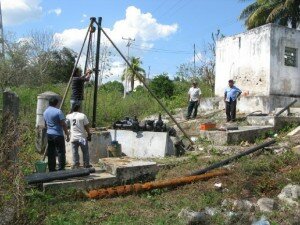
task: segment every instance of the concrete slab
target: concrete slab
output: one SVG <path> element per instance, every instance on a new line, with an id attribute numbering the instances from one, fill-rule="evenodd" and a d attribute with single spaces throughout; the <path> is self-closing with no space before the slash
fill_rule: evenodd
<path id="1" fill-rule="evenodd" d="M 121 145 L 121 150 L 126 156 L 134 158 L 152 158 L 163 157 L 173 155 L 175 155 L 175 150 L 172 141 L 167 132 L 139 132 L 137 133 L 132 131 L 124 130 L 109 130 L 111 135 L 112 139 L 118 141 Z"/>
<path id="2" fill-rule="evenodd" d="M 89 190 L 97 188 L 109 187 L 122 184 L 135 182 L 148 181 L 154 180 L 159 168 L 156 162 L 144 161 L 134 159 L 126 158 L 105 158 L 101 160 L 101 167 L 96 167 L 96 173 L 91 174 L 85 177 L 77 177 L 69 179 L 63 180 L 59 180 L 46 183 L 43 184 L 43 191 L 56 191 L 60 189 L 68 189 L 85 190 Z"/>
<path id="3" fill-rule="evenodd" d="M 300 108 L 295 108 L 291 107 L 290 109 L 289 107 L 289 113 L 292 114 L 297 115 L 295 116 L 300 116 Z M 288 110 L 284 111 L 281 115 L 282 116 L 288 116 Z M 276 108 L 275 110 L 275 114 L 282 110 L 284 108 Z"/>
<path id="4" fill-rule="evenodd" d="M 96 188 L 107 187 L 115 185 L 119 182 L 118 181 L 117 177 L 109 173 L 99 172 L 101 171 L 96 171 L 96 173 L 90 175 L 85 177 L 75 178 L 59 181 L 59 180 L 46 183 L 43 183 L 43 190 L 47 192 L 48 191 L 56 191 L 60 189 L 69 189 L 84 190 L 88 190 Z"/>
<path id="5" fill-rule="evenodd" d="M 103 158 L 108 156 L 107 153 L 107 146 L 111 144 L 112 139 L 111 135 L 109 131 L 92 131 L 92 139 L 89 143 L 90 163 L 94 165 L 98 163 L 99 159 L 99 158 Z M 73 160 L 72 159 L 72 149 L 71 144 L 70 142 L 66 142 L 66 158 L 67 164 L 72 165 Z M 80 164 L 83 165 L 83 163 L 82 159 L 83 159 L 81 150 L 79 148 Z"/>
<path id="6" fill-rule="evenodd" d="M 217 145 L 238 144 L 242 142 L 243 141 L 254 142 L 257 138 L 261 137 L 269 132 L 273 130 L 273 126 L 240 126 L 238 130 L 218 131 L 200 131 L 200 137 L 206 139 L 210 141 L 214 144 Z"/>
<path id="7" fill-rule="evenodd" d="M 277 117 L 271 116 L 248 116 L 247 118 L 247 122 L 252 125 L 255 126 L 265 126 L 267 125 L 274 126 L 275 131 L 276 130 L 280 129 L 285 126 L 289 124 L 299 124 L 300 126 L 300 116 L 281 116 Z"/>
<path id="8" fill-rule="evenodd" d="M 102 166 L 102 168 L 106 170 L 106 172 L 110 173 L 118 178 L 119 181 L 123 183 L 125 182 L 132 181 L 147 181 L 155 179 L 156 174 L 157 174 L 159 169 L 157 163 L 155 162 L 138 160 L 129 158 L 127 157 L 123 157 L 125 158 L 104 158 L 99 160 L 99 162 Z"/>

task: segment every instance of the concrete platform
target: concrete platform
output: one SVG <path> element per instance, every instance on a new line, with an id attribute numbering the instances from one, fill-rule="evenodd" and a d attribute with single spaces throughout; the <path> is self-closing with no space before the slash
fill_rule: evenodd
<path id="1" fill-rule="evenodd" d="M 99 163 L 103 165 L 102 168 L 106 170 L 106 172 L 110 173 L 117 177 L 120 181 L 124 182 L 132 180 L 133 181 L 146 181 L 155 179 L 156 174 L 157 174 L 159 169 L 156 162 L 146 161 L 136 160 L 132 159 L 125 157 L 127 158 L 104 158 L 99 160 Z"/>
<path id="2" fill-rule="evenodd" d="M 158 158 L 173 155 L 175 155 L 175 150 L 171 139 L 167 132 L 147 132 L 149 131 L 141 132 L 136 132 L 125 130 L 109 130 L 110 134 L 111 134 L 112 140 L 117 140 L 121 145 L 121 151 L 127 156 L 133 158 Z"/>
<path id="3" fill-rule="evenodd" d="M 96 167 L 96 173 L 91 174 L 85 177 L 80 177 L 63 180 L 59 180 L 46 183 L 43 184 L 43 191 L 56 191 L 60 189 L 68 189 L 85 190 L 89 190 L 97 188 L 109 187 L 122 184 L 136 182 L 149 181 L 154 180 L 157 173 L 159 169 L 155 162 L 135 160 L 136 159 L 122 158 L 105 158 L 101 160 L 101 167 Z M 105 168 L 107 170 L 102 170 Z"/>
<path id="4" fill-rule="evenodd" d="M 99 158 L 103 158 L 108 156 L 107 153 L 107 146 L 111 144 L 112 139 L 111 135 L 109 131 L 93 131 L 92 134 L 92 138 L 91 142 L 87 143 L 89 144 L 90 162 L 91 164 L 95 165 L 99 162 Z M 72 165 L 72 149 L 71 144 L 70 142 L 66 142 L 66 160 L 67 164 Z M 80 164 L 83 165 L 83 163 L 82 159 L 83 159 L 81 150 L 79 147 Z"/>
<path id="5" fill-rule="evenodd" d="M 253 142 L 258 138 L 264 135 L 273 130 L 273 126 L 240 126 L 242 127 L 238 127 L 238 130 L 218 131 L 219 130 L 211 131 L 200 131 L 200 137 L 206 139 L 210 141 L 215 145 L 239 144 L 243 141 Z"/>
<path id="6" fill-rule="evenodd" d="M 270 126 L 274 126 L 275 131 L 276 130 L 280 129 L 289 124 L 294 124 L 292 123 L 299 124 L 300 126 L 300 116 L 281 116 L 277 117 L 271 116 L 248 116 L 247 118 L 247 122 L 252 125 L 255 126 L 264 126 L 268 125 Z"/>
<path id="7" fill-rule="evenodd" d="M 54 181 L 46 183 L 43 183 L 43 190 L 46 191 L 55 191 L 59 189 L 70 189 L 83 190 L 87 190 L 104 187 L 107 187 L 115 185 L 119 182 L 118 181 L 117 177 L 109 173 L 104 172 L 97 170 L 96 173 L 90 175 L 85 177 L 80 177 L 63 180 Z"/>

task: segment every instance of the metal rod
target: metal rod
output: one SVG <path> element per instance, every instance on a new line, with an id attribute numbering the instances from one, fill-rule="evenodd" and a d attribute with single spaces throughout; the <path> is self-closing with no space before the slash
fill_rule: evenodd
<path id="1" fill-rule="evenodd" d="M 206 168 L 195 171 L 190 174 L 191 176 L 198 175 L 206 173 L 211 170 L 221 167 L 228 164 L 233 161 L 242 157 L 250 154 L 258 150 L 268 146 L 275 143 L 276 142 L 273 138 L 273 140 L 269 141 L 251 148 L 247 150 L 229 158 L 211 165 L 212 166 L 210 166 Z"/>
<path id="2" fill-rule="evenodd" d="M 194 144 L 194 143 L 189 136 L 183 129 L 180 125 L 171 114 L 161 101 L 153 92 L 148 86 L 146 82 L 142 78 L 140 74 L 136 72 L 132 66 L 126 58 L 115 44 L 104 30 L 104 29 L 101 28 L 101 29 L 103 33 L 111 43 L 117 51 L 134 73 L 139 80 L 139 81 L 143 83 L 144 86 L 155 99 L 163 109 L 173 121 L 184 135 L 190 142 L 193 146 Z"/>
<path id="3" fill-rule="evenodd" d="M 94 22 L 91 17 L 91 20 L 85 36 L 84 41 L 83 43 L 80 51 L 74 66 L 72 72 L 71 76 L 68 83 L 67 87 L 63 96 L 62 102 L 61 103 L 59 109 L 61 109 L 64 103 L 69 89 L 74 75 L 75 70 L 77 66 L 81 55 L 87 38 L 89 31 L 91 26 Z M 47 143 L 43 156 L 43 161 L 45 161 L 47 155 L 48 149 L 48 145 Z"/>
<path id="4" fill-rule="evenodd" d="M 94 129 L 96 126 L 96 120 L 97 106 L 97 102 L 98 84 L 99 67 L 100 49 L 101 32 L 102 28 L 101 25 L 102 21 L 102 17 L 98 17 L 98 21 L 97 26 L 98 24 L 97 39 L 96 54 L 95 75 L 95 79 L 94 94 L 93 109 L 92 126 Z"/>
<path id="5" fill-rule="evenodd" d="M 88 35 L 91 27 L 94 22 L 94 19 L 96 18 L 91 18 L 91 20 L 85 36 L 84 41 L 83 43 L 80 51 L 75 64 L 73 68 L 73 70 L 70 78 L 66 89 L 61 103 L 60 108 L 61 109 L 65 101 L 67 93 L 68 93 L 70 87 L 74 74 L 74 73 L 76 69 L 81 55 Z"/>
<path id="6" fill-rule="evenodd" d="M 298 101 L 296 100 L 295 100 L 286 106 L 281 110 L 277 113 L 276 112 L 275 117 L 277 117 L 282 114 L 282 113 L 288 109 Z"/>
<path id="7" fill-rule="evenodd" d="M 91 40 L 92 42 L 92 31 L 91 29 L 89 36 L 87 49 L 86 60 L 85 59 L 84 75 L 85 75 L 87 71 L 89 57 L 90 55 L 91 42 L 92 44 Z M 86 89 L 85 93 L 85 97 L 84 101 L 85 99 L 84 109 L 84 113 L 86 113 L 88 105 L 87 107 L 87 97 L 88 93 Z"/>
<path id="8" fill-rule="evenodd" d="M 85 195 L 89 198 L 94 199 L 109 197 L 119 196 L 138 193 L 148 191 L 155 189 L 159 189 L 166 188 L 175 187 L 196 182 L 197 181 L 203 180 L 207 180 L 214 177 L 228 175 L 230 172 L 227 170 L 222 170 L 216 171 L 206 174 L 194 176 L 189 176 L 181 177 L 170 179 L 158 181 L 143 183 L 137 183 L 130 185 L 126 185 L 114 187 L 104 188 L 96 190 L 91 190 Z"/>

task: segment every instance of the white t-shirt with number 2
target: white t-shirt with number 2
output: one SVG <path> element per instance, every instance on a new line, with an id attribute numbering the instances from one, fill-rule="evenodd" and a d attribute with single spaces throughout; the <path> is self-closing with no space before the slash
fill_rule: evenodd
<path id="1" fill-rule="evenodd" d="M 70 122 L 70 131 L 71 135 L 70 140 L 72 142 L 76 141 L 80 141 L 87 138 L 87 134 L 85 128 L 86 125 L 90 123 L 89 122 L 85 114 L 78 112 L 74 112 L 72 113 L 67 115 L 66 117 Z"/>
<path id="2" fill-rule="evenodd" d="M 198 101 L 200 97 L 201 93 L 202 95 L 200 88 L 196 87 L 197 88 L 191 87 L 188 92 L 188 93 L 190 96 L 190 101 Z"/>

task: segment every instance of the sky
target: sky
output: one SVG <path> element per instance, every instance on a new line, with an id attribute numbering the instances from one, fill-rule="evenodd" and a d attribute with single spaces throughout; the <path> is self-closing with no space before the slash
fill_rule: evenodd
<path id="1" fill-rule="evenodd" d="M 78 52 L 82 44 L 89 22 L 89 17 L 102 17 L 102 26 L 123 53 L 127 56 L 127 41 L 121 37 L 135 39 L 129 49 L 129 55 L 141 58 L 142 66 L 151 78 L 162 73 L 167 73 L 173 78 L 181 63 L 193 62 L 194 51 L 193 47 L 194 43 L 196 47 L 196 64 L 204 57 L 205 45 L 211 41 L 211 34 L 219 29 L 225 37 L 246 31 L 242 21 L 238 20 L 239 13 L 252 1 L 228 0 L 1 0 L 4 32 L 12 32 L 19 38 L 26 38 L 31 31 L 47 31 L 53 33 L 55 38 L 59 40 L 62 46 L 66 46 Z M 119 79 L 125 65 L 123 60 L 109 47 L 112 52 L 110 77 L 105 80 Z M 80 60 L 81 66 L 84 61 L 84 54 Z M 108 41 L 102 36 L 103 44 Z"/>

